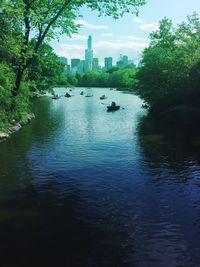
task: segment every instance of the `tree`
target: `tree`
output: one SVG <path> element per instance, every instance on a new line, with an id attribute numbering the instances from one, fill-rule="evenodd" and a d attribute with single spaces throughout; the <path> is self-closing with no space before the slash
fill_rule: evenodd
<path id="1" fill-rule="evenodd" d="M 15 18 L 15 22 L 17 26 L 21 31 L 22 42 L 19 60 L 18 60 L 16 68 L 17 68 L 15 85 L 12 91 L 13 98 L 17 96 L 23 77 L 24 73 L 34 60 L 34 58 L 40 50 L 43 42 L 48 41 L 57 37 L 61 34 L 66 34 L 70 36 L 73 33 L 75 33 L 80 25 L 77 25 L 75 21 L 79 16 L 79 11 L 82 6 L 86 6 L 92 10 L 96 10 L 99 11 L 99 15 L 106 15 L 114 17 L 116 19 L 121 16 L 126 12 L 130 12 L 136 14 L 138 13 L 138 7 L 144 4 L 146 0 L 128 0 L 112 1 L 102 0 L 98 1 L 90 0 L 34 0 L 9 0 L 7 1 L 3 1 L 3 5 L 1 9 L 1 12 Z M 36 41 L 34 46 L 32 47 L 30 43 L 31 39 L 32 35 Z"/>
<path id="2" fill-rule="evenodd" d="M 43 90 L 48 90 L 52 89 L 53 86 L 57 85 L 62 78 L 62 76 L 64 72 L 64 65 L 60 60 L 58 56 L 54 53 L 52 48 L 49 44 L 43 43 L 41 47 L 40 51 L 34 59 L 34 68 L 30 69 L 29 77 L 31 84 L 31 89 L 35 91 L 36 90 L 45 91 Z"/>
<path id="3" fill-rule="evenodd" d="M 142 98 L 151 106 L 155 106 L 162 102 L 169 94 L 172 88 L 173 75 L 174 71 L 173 60 L 173 54 L 176 47 L 175 40 L 175 34 L 172 27 L 172 23 L 169 19 L 165 18 L 160 22 L 159 29 L 158 30 L 150 34 L 150 46 L 144 50 L 139 70 L 136 76 L 138 83 L 139 93 Z"/>
<path id="4" fill-rule="evenodd" d="M 139 95 L 153 108 L 151 109 L 157 112 L 178 105 L 200 105 L 200 89 L 199 84 L 200 78 L 199 73 L 200 67 L 200 19 L 196 13 L 192 14 L 194 15 L 188 16 L 187 21 L 174 28 L 170 20 L 165 18 L 160 24 L 159 30 L 150 35 L 151 41 L 149 47 L 144 50 L 139 70 L 137 74 Z"/>

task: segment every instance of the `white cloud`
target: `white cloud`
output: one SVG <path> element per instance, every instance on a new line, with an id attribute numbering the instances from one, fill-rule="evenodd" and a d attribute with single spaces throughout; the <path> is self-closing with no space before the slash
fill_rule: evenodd
<path id="1" fill-rule="evenodd" d="M 150 44 L 146 43 L 142 43 L 128 42 L 125 43 L 121 42 L 111 42 L 105 41 L 101 41 L 96 43 L 95 48 L 102 47 L 105 49 L 111 48 L 114 49 L 131 48 L 132 49 L 142 49 L 148 46 Z"/>
<path id="2" fill-rule="evenodd" d="M 61 48 L 62 47 L 66 49 L 73 50 L 75 49 L 78 50 L 85 50 L 85 47 L 80 45 L 75 45 L 65 44 L 61 44 Z"/>
<path id="3" fill-rule="evenodd" d="M 145 24 L 140 24 L 139 27 L 140 29 L 145 30 L 157 30 L 159 27 L 159 23 L 149 23 Z"/>
<path id="4" fill-rule="evenodd" d="M 151 30 L 149 31 L 153 30 L 157 30 L 159 27 L 159 23 L 151 23 L 153 22 L 149 23 L 146 23 L 146 20 L 145 20 L 137 17 L 133 19 L 133 22 L 138 24 L 138 27 L 142 30 Z"/>
<path id="5" fill-rule="evenodd" d="M 87 28 L 92 29 L 100 30 L 102 29 L 106 29 L 110 28 L 106 25 L 97 25 L 91 24 L 84 20 L 78 20 L 77 19 L 76 24 L 79 24 Z"/>
<path id="6" fill-rule="evenodd" d="M 105 33 L 100 35 L 103 37 L 114 37 L 114 34 L 112 33 Z"/>
<path id="7" fill-rule="evenodd" d="M 134 20 L 134 22 L 139 24 L 145 22 L 145 20 L 137 17 L 135 18 L 134 18 L 133 22 Z"/>
<path id="8" fill-rule="evenodd" d="M 137 41 L 142 40 L 149 40 L 147 38 L 141 37 L 132 36 L 128 36 L 128 39 L 131 40 L 139 40 Z"/>
<path id="9" fill-rule="evenodd" d="M 81 35 L 75 34 L 77 35 L 72 35 L 71 39 L 69 36 L 69 39 L 74 40 L 87 40 L 88 38 L 89 37 L 85 35 Z"/>
<path id="10" fill-rule="evenodd" d="M 60 44 L 55 50 L 58 55 L 63 56 L 69 59 L 73 58 L 77 58 L 84 59 L 84 55 L 85 47 L 86 46 L 65 44 Z"/>

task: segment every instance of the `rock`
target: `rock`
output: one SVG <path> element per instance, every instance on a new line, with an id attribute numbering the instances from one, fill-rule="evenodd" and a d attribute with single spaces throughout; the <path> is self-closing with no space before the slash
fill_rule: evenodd
<path id="1" fill-rule="evenodd" d="M 20 122 L 16 123 L 15 124 L 15 120 L 12 120 L 12 124 L 10 124 L 8 131 L 8 133 L 2 132 L 0 132 L 0 141 L 5 139 L 9 137 L 9 135 L 20 130 L 22 127 L 24 125 L 31 122 L 35 117 L 36 116 L 32 113 L 28 114 L 26 115 L 28 116 L 24 116 L 24 117 Z"/>
<path id="2" fill-rule="evenodd" d="M 32 112 L 31 114 L 28 114 L 21 119 L 20 124 L 22 125 L 26 125 L 26 124 L 31 122 L 33 118 L 34 120 L 35 116 Z"/>
<path id="3" fill-rule="evenodd" d="M 30 122 L 34 119 L 35 119 L 35 117 L 34 113 L 30 113 L 32 114 L 28 114 L 27 118 L 29 123 Z"/>
<path id="4" fill-rule="evenodd" d="M 0 132 L 0 140 L 5 139 L 9 137 L 9 134 L 2 132 Z"/>
<path id="5" fill-rule="evenodd" d="M 10 130 L 12 133 L 20 130 L 22 126 L 20 125 L 22 124 L 18 123 L 17 124 L 11 127 Z"/>

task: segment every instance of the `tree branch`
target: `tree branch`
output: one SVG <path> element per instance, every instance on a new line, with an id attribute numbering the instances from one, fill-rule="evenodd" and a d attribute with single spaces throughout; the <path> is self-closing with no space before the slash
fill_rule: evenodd
<path id="1" fill-rule="evenodd" d="M 66 0 L 63 5 L 56 14 L 51 20 L 47 26 L 43 33 L 38 40 L 35 46 L 34 52 L 37 53 L 37 52 L 39 48 L 46 36 L 50 28 L 56 21 L 62 13 L 67 7 L 68 6 L 74 1 L 72 0 Z"/>

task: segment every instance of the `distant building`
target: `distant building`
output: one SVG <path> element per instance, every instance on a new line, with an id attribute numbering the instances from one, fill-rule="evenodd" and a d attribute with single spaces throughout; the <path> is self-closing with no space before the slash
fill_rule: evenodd
<path id="1" fill-rule="evenodd" d="M 79 63 L 80 63 L 80 59 L 76 58 L 72 58 L 74 59 L 71 59 L 71 68 L 78 67 Z"/>
<path id="2" fill-rule="evenodd" d="M 86 50 L 85 51 L 85 59 L 87 72 L 92 71 L 93 63 L 93 57 L 92 42 L 92 38 L 90 35 L 88 38 L 88 43 L 87 41 L 88 46 Z"/>
<path id="3" fill-rule="evenodd" d="M 64 57 L 60 56 L 62 57 L 59 57 L 60 62 L 62 62 L 66 67 L 68 64 L 68 59 Z"/>
<path id="4" fill-rule="evenodd" d="M 82 60 L 78 58 L 72 58 L 71 61 L 71 69 L 69 64 L 68 66 L 68 59 L 64 57 L 60 57 L 60 61 L 64 63 L 65 64 L 67 73 L 85 73 L 93 71 L 107 71 L 113 68 L 113 58 L 111 57 L 105 57 L 104 60 L 104 65 L 102 68 L 99 64 L 99 59 L 95 57 L 94 59 L 93 55 L 92 42 L 92 37 L 93 36 L 89 35 L 87 41 L 87 49 L 85 49 L 85 58 L 86 59 Z M 121 68 L 128 66 L 126 65 L 131 65 L 135 66 L 133 60 L 129 60 L 128 56 L 120 54 L 119 60 L 116 63 L 116 67 Z"/>
<path id="5" fill-rule="evenodd" d="M 84 73 L 85 71 L 85 60 L 81 60 L 78 66 L 77 72 L 80 73 Z"/>
<path id="6" fill-rule="evenodd" d="M 91 50 L 92 50 L 92 39 L 91 34 L 88 38 L 88 49 Z"/>
<path id="7" fill-rule="evenodd" d="M 92 70 L 95 71 L 99 71 L 100 69 L 99 63 L 99 59 L 97 58 L 93 58 L 93 63 Z"/>
<path id="8" fill-rule="evenodd" d="M 93 71 L 92 70 L 92 63 L 90 61 L 86 61 L 85 59 L 84 66 L 84 71 L 85 73 Z"/>
<path id="9" fill-rule="evenodd" d="M 113 63 L 111 62 L 113 62 L 112 57 L 106 57 L 104 60 L 104 68 L 106 71 L 112 68 L 113 67 Z"/>
<path id="10" fill-rule="evenodd" d="M 64 57 L 59 57 L 59 61 L 63 64 L 64 64 L 64 73 L 68 73 L 68 68 L 67 70 L 68 63 L 68 59 Z"/>
<path id="11" fill-rule="evenodd" d="M 71 65 L 67 65 L 67 70 L 66 68 L 67 73 L 70 73 L 71 71 Z"/>
<path id="12" fill-rule="evenodd" d="M 77 58 L 73 58 L 72 60 L 71 58 L 71 71 L 72 73 L 76 73 L 78 71 L 78 67 L 80 63 L 81 60 Z"/>
<path id="13" fill-rule="evenodd" d="M 135 65 L 134 62 L 134 60 L 129 60 L 128 63 L 130 65 Z"/>
<path id="14" fill-rule="evenodd" d="M 126 66 L 130 63 L 127 62 L 129 61 L 128 56 L 124 55 L 122 58 L 122 59 L 124 66 Z"/>
<path id="15" fill-rule="evenodd" d="M 120 60 L 116 62 L 116 66 L 119 68 L 123 68 L 124 66 L 123 61 Z"/>
<path id="16" fill-rule="evenodd" d="M 129 61 L 128 56 L 124 55 L 120 55 L 120 59 L 121 60 L 117 61 L 116 65 L 118 66 L 116 67 L 122 68 L 128 65 L 129 65 Z"/>

